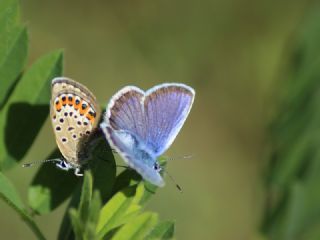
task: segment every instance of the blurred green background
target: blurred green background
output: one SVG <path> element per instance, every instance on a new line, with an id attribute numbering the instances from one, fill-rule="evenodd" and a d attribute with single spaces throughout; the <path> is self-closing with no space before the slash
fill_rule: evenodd
<path id="1" fill-rule="evenodd" d="M 182 82 L 190 85 L 196 89 L 196 99 L 189 118 L 167 155 L 173 157 L 192 154 L 192 160 L 172 160 L 167 168 L 184 190 L 179 193 L 167 177 L 167 186 L 160 190 L 149 204 L 148 208 L 159 212 L 161 219 L 176 219 L 176 238 L 181 239 L 260 239 L 258 231 L 263 211 L 264 197 L 262 175 L 266 162 L 266 127 L 270 119 L 276 98 L 278 82 L 282 81 L 280 72 L 288 57 L 292 40 L 301 22 L 308 14 L 313 5 L 308 1 L 251 1 L 247 0 L 157 1 L 85 1 L 81 0 L 61 1 L 23 0 L 21 4 L 23 18 L 28 27 L 30 39 L 29 62 L 54 49 L 61 48 L 65 49 L 65 75 L 85 84 L 95 93 L 103 107 L 112 95 L 123 86 L 130 84 L 146 89 L 163 82 Z M 1 215 L 0 222 L 0 232 L 12 239 L 34 239 L 32 233 L 4 203 L 0 202 Z M 24 161 L 42 160 L 54 147 L 56 143 L 48 120 Z M 55 239 L 64 209 L 65 204 L 50 214 L 36 219 L 49 239 Z M 7 173 L 26 200 L 27 187 L 37 169 L 14 168 Z"/>

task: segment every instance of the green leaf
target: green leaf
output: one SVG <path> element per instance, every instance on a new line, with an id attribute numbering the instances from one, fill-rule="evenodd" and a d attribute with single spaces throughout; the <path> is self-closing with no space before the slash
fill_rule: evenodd
<path id="1" fill-rule="evenodd" d="M 133 201 L 136 187 L 132 186 L 123 190 L 112 197 L 108 203 L 101 209 L 100 214 L 99 220 L 97 226 L 97 231 L 99 238 L 103 238 L 103 237 L 106 233 L 112 229 L 117 227 L 125 222 L 126 219 L 123 217 L 125 216 Z"/>
<path id="2" fill-rule="evenodd" d="M 132 169 L 127 169 L 121 173 L 116 179 L 116 181 L 114 185 L 113 192 L 115 193 L 121 189 L 125 188 L 127 186 L 132 186 L 138 183 L 139 183 L 139 186 L 143 185 L 144 186 L 144 190 L 140 200 L 139 203 L 141 205 L 145 204 L 150 198 L 151 197 L 155 194 L 158 187 L 146 181 L 142 180 L 141 176 L 134 170 Z M 162 157 L 161 157 L 157 159 L 162 168 L 166 168 L 166 158 Z"/>
<path id="3" fill-rule="evenodd" d="M 92 188 L 93 182 L 91 173 L 87 171 L 86 173 L 85 171 L 84 179 L 82 187 L 82 191 L 80 200 L 79 209 L 79 215 L 82 222 L 86 222 L 88 218 L 89 214 L 89 208 L 92 195 Z"/>
<path id="4" fill-rule="evenodd" d="M 2 198 L 11 208 L 17 212 L 22 219 L 27 224 L 37 237 L 39 239 L 45 239 L 44 235 L 42 233 L 32 218 L 27 214 L 25 210 L 22 202 L 19 196 L 14 187 L 8 179 L 0 172 L 0 198 Z"/>
<path id="5" fill-rule="evenodd" d="M 93 188 L 99 190 L 100 195 L 102 203 L 104 203 L 111 197 L 114 184 L 116 177 L 116 166 L 115 162 L 114 157 L 110 148 L 106 143 L 104 135 L 100 131 L 100 135 L 95 137 L 99 139 L 96 144 L 94 149 L 90 151 L 92 151 L 93 157 L 91 161 L 89 161 L 89 168 L 92 173 L 93 179 Z"/>
<path id="6" fill-rule="evenodd" d="M 28 199 L 29 205 L 36 213 L 41 214 L 49 213 L 50 212 L 59 206 L 73 193 L 77 186 L 81 178 L 74 175 L 72 171 L 67 172 L 57 168 L 53 163 L 48 163 L 42 165 L 33 179 L 31 184 L 28 190 Z M 56 149 L 47 159 L 52 159 L 61 156 L 60 152 Z"/>
<path id="7" fill-rule="evenodd" d="M 146 238 L 146 240 L 165 239 L 172 239 L 174 234 L 174 230 L 175 226 L 174 227 L 174 222 L 170 221 L 163 221 L 165 222 L 158 223 L 154 228 L 148 235 Z"/>
<path id="8" fill-rule="evenodd" d="M 100 211 L 101 205 L 101 200 L 99 191 L 96 190 L 93 195 L 90 206 L 89 207 L 89 215 L 86 223 L 85 232 L 86 239 L 96 239 L 97 237 L 96 229 L 99 218 Z"/>
<path id="9" fill-rule="evenodd" d="M 79 216 L 77 210 L 72 208 L 72 209 L 69 210 L 69 214 L 73 228 L 75 234 L 75 238 L 79 240 L 83 239 L 82 236 L 83 231 L 83 227 Z"/>
<path id="10" fill-rule="evenodd" d="M 129 186 L 131 186 L 135 185 L 142 180 L 141 177 L 135 170 L 128 168 L 120 173 L 117 177 L 114 185 L 112 190 L 114 194 Z"/>
<path id="11" fill-rule="evenodd" d="M 101 199 L 101 202 L 106 202 L 106 200 L 110 198 L 111 193 L 114 181 L 115 181 L 115 176 L 116 172 L 114 160 L 112 153 L 108 152 L 105 152 L 106 154 L 99 155 L 98 153 L 94 153 L 94 157 L 90 161 L 89 167 L 91 170 L 93 178 L 93 189 L 99 191 L 99 195 Z M 58 239 L 61 240 L 72 239 L 72 229 L 70 221 L 68 216 L 68 209 L 72 207 L 77 207 L 80 200 L 80 190 L 74 192 L 73 196 L 72 194 L 72 199 L 67 209 L 65 214 L 61 225 L 59 231 Z M 73 190 L 72 186 L 71 186 L 69 194 L 71 194 Z M 104 140 L 104 149 L 106 145 Z M 59 195 L 58 191 L 56 194 Z M 96 149 L 99 151 L 99 148 Z"/>
<path id="12" fill-rule="evenodd" d="M 87 231 L 94 231 L 94 233 L 89 234 L 92 236 L 96 234 L 96 228 L 98 223 L 100 212 L 101 204 L 101 200 L 99 191 L 95 190 L 93 194 L 93 195 L 89 209 L 89 213 L 88 222 L 90 225 L 90 229 Z M 94 229 L 93 227 L 94 225 Z"/>
<path id="13" fill-rule="evenodd" d="M 92 191 L 92 177 L 90 173 L 86 171 L 83 184 L 81 197 L 79 207 L 77 211 L 72 207 L 69 211 L 74 234 L 78 240 L 80 235 L 83 237 L 80 239 L 96 239 L 96 227 L 99 216 L 99 213 L 101 205 L 100 193 L 96 190 L 91 199 Z M 68 232 L 68 238 L 65 234 L 62 239 L 73 239 L 71 232 Z"/>
<path id="14" fill-rule="evenodd" d="M 81 193 L 81 187 L 79 183 L 74 190 L 72 196 L 72 197 L 66 209 L 65 213 L 61 222 L 58 235 L 58 239 L 61 240 L 67 240 L 74 239 L 74 234 L 72 226 L 70 219 L 69 211 L 73 208 L 73 209 L 77 208 L 80 201 Z"/>
<path id="15" fill-rule="evenodd" d="M 23 209 L 24 207 L 22 202 L 19 196 L 14 187 L 8 179 L 0 172 L 0 194 L 8 201 L 17 208 L 19 209 Z"/>
<path id="16" fill-rule="evenodd" d="M 25 64 L 27 56 L 28 44 L 28 38 L 26 29 L 23 27 L 17 27 L 14 31 L 10 32 L 4 31 L 4 29 L 0 30 L 0 41 L 5 44 L 1 44 L 3 49 L 0 48 L 0 53 L 2 54 L 0 58 L 0 77 L 1 81 L 0 96 L 0 106 L 3 107 L 5 100 L 8 96 L 11 88 L 13 86 L 21 72 Z"/>
<path id="17" fill-rule="evenodd" d="M 32 145 L 32 144 L 47 116 L 49 111 L 48 103 L 50 98 L 51 79 L 62 74 L 62 64 L 63 56 L 61 51 L 56 51 L 41 58 L 33 64 L 29 70 L 25 73 L 11 94 L 6 105 L 0 113 L 0 129 L 4 129 L 4 131 L 0 132 L 0 146 L 4 146 L 4 149 L 1 149 L 0 154 L 0 165 L 2 169 L 10 168 L 16 161 L 20 161 Z M 37 112 L 37 117 L 33 114 Z"/>
<path id="18" fill-rule="evenodd" d="M 10 93 L 11 89 L 15 83 L 25 64 L 27 56 L 28 42 L 27 33 L 25 28 L 18 25 L 19 16 L 18 5 L 17 1 L 13 1 L 3 0 L 0 4 L 0 77 L 1 81 L 0 88 L 0 110 L 4 104 Z"/>
<path id="19" fill-rule="evenodd" d="M 136 240 L 145 239 L 145 238 L 152 230 L 155 226 L 156 226 L 158 217 L 155 213 L 143 213 L 130 221 L 130 222 L 126 224 L 116 233 L 112 239 L 115 240 Z"/>

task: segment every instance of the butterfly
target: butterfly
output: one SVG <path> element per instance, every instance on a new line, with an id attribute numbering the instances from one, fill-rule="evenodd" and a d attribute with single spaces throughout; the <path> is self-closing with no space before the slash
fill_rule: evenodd
<path id="1" fill-rule="evenodd" d="M 90 157 L 90 151 L 88 151 L 87 145 L 96 127 L 100 114 L 96 98 L 87 87 L 71 79 L 63 77 L 53 78 L 51 87 L 50 116 L 57 145 L 64 159 L 60 159 L 56 165 L 63 170 L 75 169 L 75 175 L 82 176 L 80 172 L 81 166 L 87 162 Z"/>
<path id="2" fill-rule="evenodd" d="M 157 158 L 165 152 L 173 142 L 183 125 L 191 109 L 195 95 L 194 89 L 184 84 L 174 83 L 164 83 L 156 86 L 145 92 L 137 87 L 133 86 L 127 86 L 122 89 L 111 98 L 104 115 L 104 119 L 100 126 L 104 133 L 111 147 L 115 149 L 127 164 L 134 169 L 146 180 L 157 186 L 164 186 L 164 182 L 160 174 L 161 168 Z"/>

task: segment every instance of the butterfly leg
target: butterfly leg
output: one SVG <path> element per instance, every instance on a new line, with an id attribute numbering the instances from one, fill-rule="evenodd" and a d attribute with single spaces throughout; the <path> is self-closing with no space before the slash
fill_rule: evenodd
<path id="1" fill-rule="evenodd" d="M 80 173 L 80 168 L 75 168 L 74 174 L 77 176 L 83 176 L 83 173 Z"/>

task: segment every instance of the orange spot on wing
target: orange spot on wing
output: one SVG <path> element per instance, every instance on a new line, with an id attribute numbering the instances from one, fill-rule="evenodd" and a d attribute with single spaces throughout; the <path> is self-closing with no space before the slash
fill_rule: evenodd
<path id="1" fill-rule="evenodd" d="M 89 111 L 86 115 L 86 118 L 93 124 L 94 123 L 96 114 L 93 112 Z"/>
<path id="2" fill-rule="evenodd" d="M 60 112 L 59 111 L 61 110 L 62 106 L 61 101 L 56 101 L 55 103 L 55 107 L 56 111 Z"/>
<path id="3" fill-rule="evenodd" d="M 70 101 L 69 97 L 68 96 L 68 104 L 69 106 L 73 106 L 75 102 L 75 98 L 73 96 Z"/>
<path id="4" fill-rule="evenodd" d="M 61 101 L 63 106 L 65 106 L 67 102 L 67 96 L 63 96 L 62 98 L 61 96 Z"/>
<path id="5" fill-rule="evenodd" d="M 86 118 L 91 121 L 92 120 L 94 120 L 94 117 L 89 114 L 86 114 Z"/>
<path id="6" fill-rule="evenodd" d="M 81 115 L 84 115 L 85 112 L 87 112 L 87 108 L 83 109 L 81 106 L 79 111 Z M 82 104 L 79 105 L 82 106 Z"/>
<path id="7" fill-rule="evenodd" d="M 74 105 L 73 105 L 76 110 L 78 110 L 80 108 L 81 104 L 82 101 L 80 100 L 79 104 L 76 104 L 76 101 L 74 101 Z"/>

